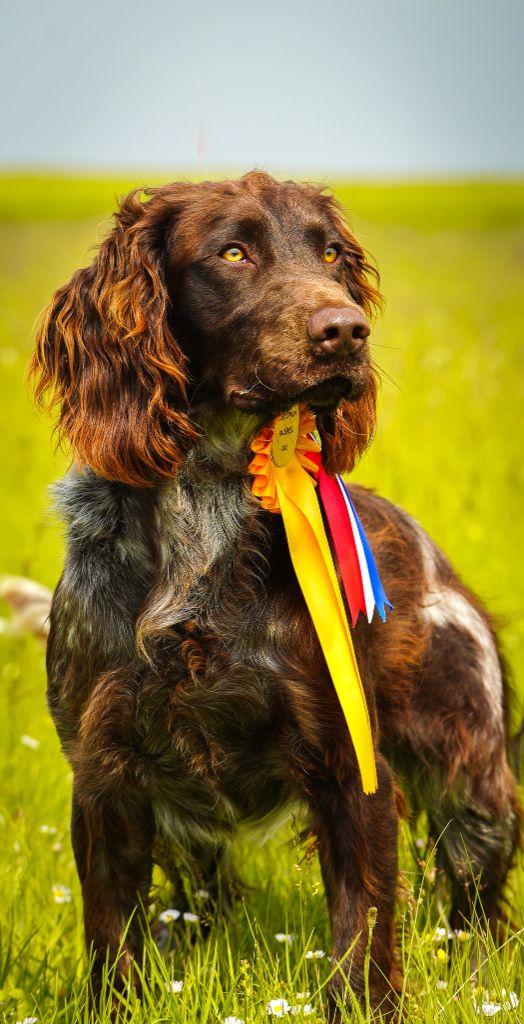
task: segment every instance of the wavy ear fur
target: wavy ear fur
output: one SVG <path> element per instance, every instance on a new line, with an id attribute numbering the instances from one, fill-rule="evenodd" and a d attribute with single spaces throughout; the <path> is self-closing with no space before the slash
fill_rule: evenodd
<path id="1" fill-rule="evenodd" d="M 343 401 L 334 414 L 322 416 L 319 420 L 319 429 L 321 434 L 324 464 L 330 474 L 351 472 L 373 438 L 376 422 L 376 407 L 378 380 L 376 372 L 370 368 L 368 381 L 364 393 L 357 401 Z M 378 289 L 380 274 L 369 260 L 365 252 L 353 236 L 343 216 L 342 209 L 332 197 L 323 195 L 330 215 L 340 236 L 344 239 L 346 284 L 350 294 L 371 320 L 382 306 L 382 297 Z"/>
<path id="2" fill-rule="evenodd" d="M 174 205 L 167 202 L 161 191 L 152 189 L 147 203 L 140 200 L 141 189 L 133 191 L 122 201 L 112 233 L 103 241 L 91 266 L 77 271 L 68 283 L 55 293 L 39 329 L 28 373 L 36 380 L 35 395 L 38 402 L 49 409 L 59 404 L 58 438 L 69 441 L 76 459 L 103 477 L 139 487 L 150 486 L 161 477 L 172 477 L 197 436 L 187 414 L 185 358 L 169 328 L 169 298 L 164 278 L 164 259 L 167 230 L 174 220 Z"/>

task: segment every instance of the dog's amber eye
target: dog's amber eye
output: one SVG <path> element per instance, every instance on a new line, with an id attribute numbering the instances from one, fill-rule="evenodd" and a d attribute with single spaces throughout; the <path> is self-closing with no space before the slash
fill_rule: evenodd
<path id="1" fill-rule="evenodd" d="M 338 257 L 339 253 L 338 249 L 334 246 L 327 246 L 324 251 L 323 255 L 323 259 L 325 263 L 330 264 L 334 263 Z"/>
<path id="2" fill-rule="evenodd" d="M 228 248 L 221 253 L 222 258 L 229 262 L 236 263 L 240 262 L 246 259 L 246 254 L 241 248 L 236 246 L 233 246 Z"/>

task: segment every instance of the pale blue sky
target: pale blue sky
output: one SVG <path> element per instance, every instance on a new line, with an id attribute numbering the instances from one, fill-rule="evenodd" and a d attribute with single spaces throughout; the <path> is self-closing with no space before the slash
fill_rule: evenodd
<path id="1" fill-rule="evenodd" d="M 239 0 L 150 0 L 142 5 L 133 0 L 14 0 L 3 17 L 0 47 L 0 162 L 4 164 L 139 170 L 158 167 L 242 170 L 254 165 L 268 168 L 362 175 L 490 174 L 524 172 L 522 109 L 524 96 L 524 0 Z"/>

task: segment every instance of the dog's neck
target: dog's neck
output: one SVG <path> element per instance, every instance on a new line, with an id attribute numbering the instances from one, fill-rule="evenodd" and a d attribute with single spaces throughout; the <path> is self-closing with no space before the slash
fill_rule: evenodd
<path id="1" fill-rule="evenodd" d="M 201 405 L 191 416 L 200 434 L 198 442 L 188 455 L 183 466 L 182 474 L 187 480 L 196 481 L 219 479 L 246 474 L 248 464 L 252 456 L 250 445 L 254 437 L 270 418 L 267 413 L 248 412 L 230 407 L 219 408 Z"/>

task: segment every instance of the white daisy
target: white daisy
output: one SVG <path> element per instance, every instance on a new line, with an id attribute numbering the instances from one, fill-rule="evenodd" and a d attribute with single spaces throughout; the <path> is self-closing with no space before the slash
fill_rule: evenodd
<path id="1" fill-rule="evenodd" d="M 71 902 L 72 897 L 70 888 L 64 885 L 58 883 L 54 885 L 53 884 L 52 889 L 53 899 L 55 903 L 60 904 Z"/>
<path id="2" fill-rule="evenodd" d="M 173 908 L 169 908 L 161 912 L 159 916 L 159 921 L 163 923 L 170 923 L 177 920 L 181 916 L 181 912 L 178 910 Z"/>
<path id="3" fill-rule="evenodd" d="M 294 938 L 293 934 L 280 933 L 276 933 L 274 937 L 275 937 L 276 941 L 280 943 L 286 943 L 290 946 L 293 944 Z"/>
<path id="4" fill-rule="evenodd" d="M 43 834 L 56 835 L 57 831 L 57 828 L 46 824 L 44 824 L 40 826 L 40 832 Z"/>
<path id="5" fill-rule="evenodd" d="M 200 900 L 202 900 L 210 898 L 210 892 L 206 889 L 198 889 L 195 893 L 195 897 Z M 227 1019 L 232 1021 L 236 1018 L 229 1018 Z"/>
<path id="6" fill-rule="evenodd" d="M 321 950 L 308 950 L 305 955 L 306 959 L 322 959 L 325 955 L 325 951 Z"/>
<path id="7" fill-rule="evenodd" d="M 166 990 L 174 993 L 178 993 L 182 991 L 184 983 L 183 980 L 171 980 L 166 983 Z"/>
<path id="8" fill-rule="evenodd" d="M 446 989 L 448 985 L 447 981 L 442 979 L 438 979 L 436 983 L 436 988 L 440 990 L 442 990 Z"/>
<path id="9" fill-rule="evenodd" d="M 24 1017 L 23 1021 L 17 1021 L 16 1024 L 36 1024 L 37 1020 L 37 1017 L 31 1016 L 27 1016 L 29 1017 Z"/>
<path id="10" fill-rule="evenodd" d="M 183 913 L 183 918 L 186 922 L 190 922 L 195 923 L 199 921 L 199 915 L 196 914 L 192 912 L 187 911 Z"/>
<path id="11" fill-rule="evenodd" d="M 273 999 L 267 1005 L 266 1010 L 267 1014 L 279 1017 L 281 1017 L 290 1012 L 290 1004 L 284 999 Z"/>
<path id="12" fill-rule="evenodd" d="M 507 1011 L 513 1010 L 517 1008 L 519 1004 L 519 999 L 516 993 L 511 990 L 508 994 L 505 989 L 501 989 L 501 996 L 506 997 L 502 1003 L 497 1003 L 489 1001 L 489 997 L 487 991 L 485 994 L 485 1001 L 481 1004 L 480 1009 L 476 1007 L 477 1015 L 480 1011 L 484 1016 L 494 1016 L 502 1010 Z"/>
<path id="13" fill-rule="evenodd" d="M 302 1014 L 305 1016 L 315 1013 L 315 1009 L 310 1003 L 305 1003 L 289 1007 L 291 1014 L 295 1015 Z"/>

